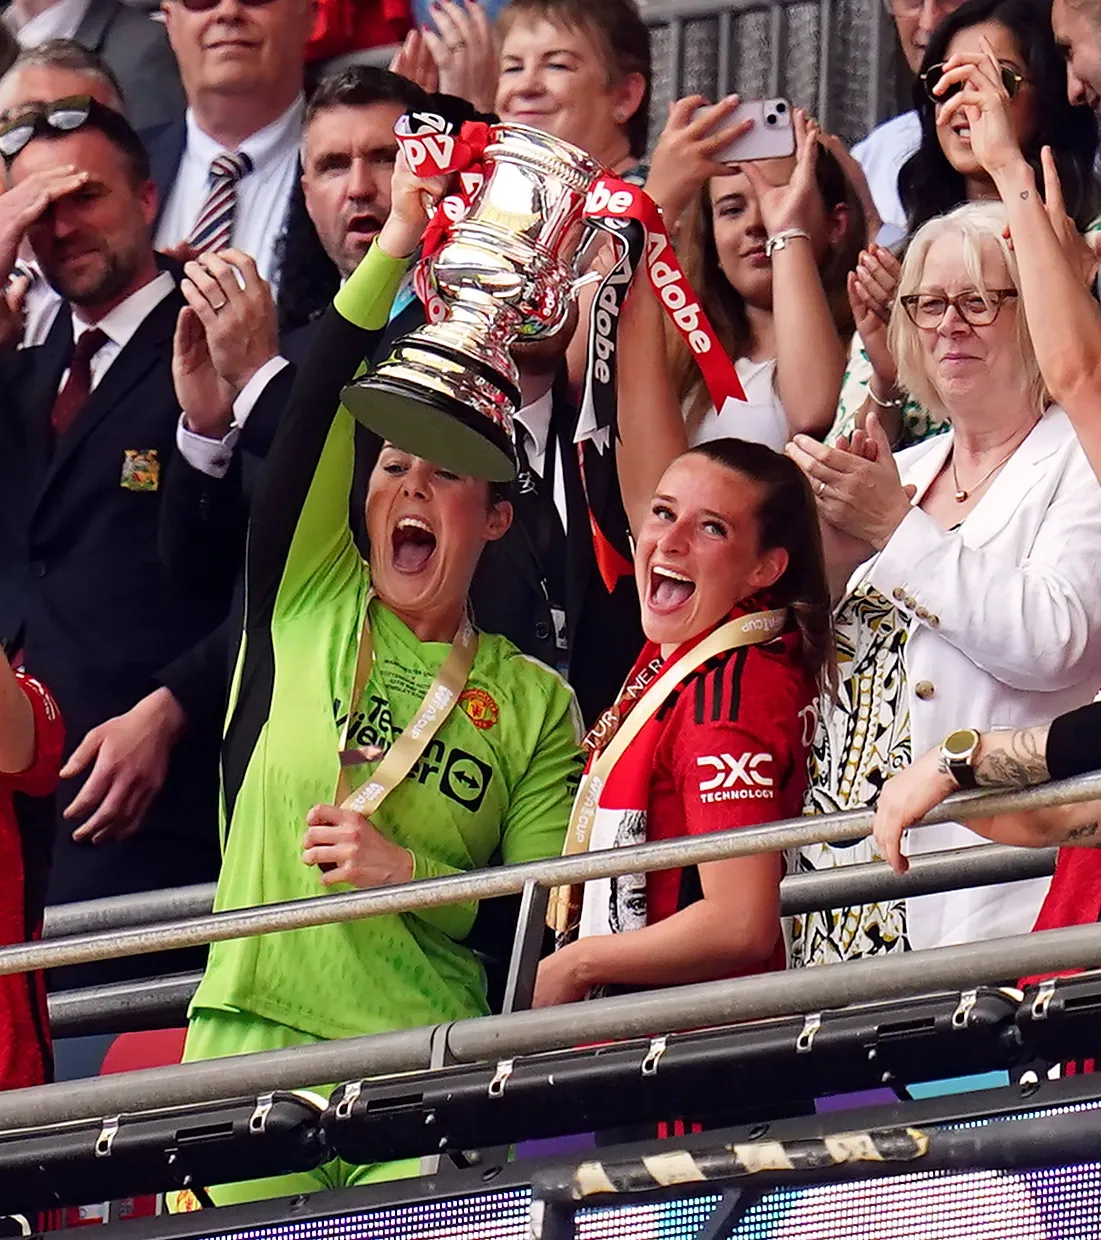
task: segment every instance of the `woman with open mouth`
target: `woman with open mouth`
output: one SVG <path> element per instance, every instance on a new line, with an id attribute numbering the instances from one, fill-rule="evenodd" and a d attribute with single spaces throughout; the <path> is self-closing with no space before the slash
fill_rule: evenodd
<path id="1" fill-rule="evenodd" d="M 794 463 L 761 444 L 729 439 L 712 441 L 680 456 L 664 473 L 647 512 L 635 521 L 635 572 L 647 642 L 618 699 L 587 736 L 588 764 L 573 809 L 566 850 L 603 849 L 759 824 L 798 815 L 806 780 L 807 751 L 817 720 L 819 680 L 829 677 L 829 595 L 813 495 Z M 711 980 L 785 967 L 779 916 L 780 855 L 767 853 L 641 876 L 591 881 L 582 889 L 558 889 L 552 900 L 552 923 L 567 942 L 539 967 L 534 1006 L 568 1003 L 610 989 L 637 989 Z"/>
<path id="2" fill-rule="evenodd" d="M 454 874 L 490 865 L 543 859 L 560 851 L 581 760 L 575 699 L 558 673 L 524 656 L 504 637 L 477 632 L 468 617 L 467 595 L 479 554 L 510 525 L 511 506 L 501 489 L 383 444 L 371 473 L 366 504 L 369 561 L 364 564 L 349 527 L 356 428 L 339 395 L 373 347 L 427 220 L 422 194 L 441 195 L 443 183 L 415 180 L 399 155 L 393 182 L 392 211 L 382 231 L 319 325 L 315 344 L 299 371 L 252 510 L 246 555 L 244 632 L 223 752 L 224 860 L 216 901 L 218 908 L 243 907 Z M 488 1014 L 485 970 L 468 944 L 479 906 L 465 903 L 223 943 L 215 947 L 191 1009 L 185 1060 L 208 1059 Z M 356 1168 L 333 1159 L 314 1172 L 209 1189 L 215 1204 L 289 1195 L 418 1173 L 418 1160 Z"/>

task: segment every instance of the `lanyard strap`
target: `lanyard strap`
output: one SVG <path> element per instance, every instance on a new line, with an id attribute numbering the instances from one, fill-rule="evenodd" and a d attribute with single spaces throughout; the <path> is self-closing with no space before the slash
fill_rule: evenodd
<path id="1" fill-rule="evenodd" d="M 573 855 L 588 851 L 601 792 L 616 763 L 673 691 L 688 675 L 719 653 L 772 640 L 782 632 L 787 618 L 787 608 L 755 612 L 726 622 L 701 642 L 674 661 L 643 693 L 607 745 L 595 758 L 581 779 L 573 805 L 563 855 Z M 575 910 L 580 910 L 579 887 L 558 887 L 551 891 L 547 920 L 549 926 L 562 934 L 573 927 Z"/>
<path id="2" fill-rule="evenodd" d="M 478 649 L 478 634 L 465 615 L 450 649 L 411 722 L 393 742 L 371 777 L 355 793 L 350 793 L 346 771 L 342 767 L 335 796 L 342 809 L 352 810 L 368 817 L 376 811 L 390 792 L 406 778 L 454 707 L 467 682 Z M 365 690 L 374 658 L 374 650 L 369 618 L 370 605 L 375 596 L 373 590 L 368 595 L 357 655 L 352 696 L 341 738 L 341 753 L 345 751 L 351 718 Z"/>

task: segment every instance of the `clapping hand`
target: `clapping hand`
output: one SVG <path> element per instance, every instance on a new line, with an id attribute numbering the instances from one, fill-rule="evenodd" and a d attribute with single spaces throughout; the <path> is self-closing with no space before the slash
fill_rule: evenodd
<path id="1" fill-rule="evenodd" d="M 851 442 L 831 448 L 805 435 L 796 435 L 784 450 L 802 470 L 812 485 L 822 517 L 844 534 L 877 550 L 882 549 L 909 512 L 914 489 L 901 483 L 890 445 L 877 415 L 872 413 L 868 415 L 866 431 L 855 431 Z"/>
<path id="2" fill-rule="evenodd" d="M 860 256 L 857 268 L 847 276 L 847 290 L 856 328 L 880 386 L 880 398 L 885 399 L 897 381 L 897 368 L 887 345 L 887 332 L 901 269 L 899 261 L 888 249 L 873 243 Z"/>
<path id="3" fill-rule="evenodd" d="M 251 378 L 267 362 L 280 354 L 276 312 L 270 288 L 259 274 L 252 258 L 240 251 L 230 248 L 218 254 L 207 253 L 186 264 L 181 289 L 187 303 L 178 316 L 173 355 L 173 375 L 177 396 L 189 430 L 211 438 L 223 438 L 231 423 L 233 402 Z"/>
<path id="4" fill-rule="evenodd" d="M 307 830 L 303 839 L 302 863 L 319 866 L 322 886 L 346 882 L 363 890 L 412 881 L 414 867 L 412 853 L 388 839 L 363 815 L 331 805 L 317 805 L 307 815 Z"/>
<path id="5" fill-rule="evenodd" d="M 391 61 L 390 70 L 414 81 L 429 93 L 441 92 L 466 99 L 481 113 L 493 112 L 498 75 L 498 52 L 491 23 L 477 0 L 466 0 L 461 5 L 454 0 L 436 0 L 431 9 L 434 26 L 411 31 Z"/>
<path id="6" fill-rule="evenodd" d="M 669 117 L 655 148 L 645 186 L 646 193 L 662 208 L 668 228 L 672 229 L 711 177 L 731 174 L 731 167 L 715 160 L 714 156 L 750 129 L 753 123 L 752 118 L 730 126 L 725 123 L 740 104 L 739 96 L 733 94 L 710 108 L 702 96 L 694 95 L 676 101 L 670 105 Z"/>

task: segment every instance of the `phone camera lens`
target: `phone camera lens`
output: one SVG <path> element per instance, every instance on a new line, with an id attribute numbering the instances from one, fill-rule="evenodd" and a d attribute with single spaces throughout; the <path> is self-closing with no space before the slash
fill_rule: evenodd
<path id="1" fill-rule="evenodd" d="M 782 114 L 786 111 L 786 105 L 783 101 L 776 103 L 776 112 Z"/>
<path id="2" fill-rule="evenodd" d="M 765 116 L 766 124 L 774 126 L 777 122 L 777 117 L 774 113 L 770 113 Z"/>

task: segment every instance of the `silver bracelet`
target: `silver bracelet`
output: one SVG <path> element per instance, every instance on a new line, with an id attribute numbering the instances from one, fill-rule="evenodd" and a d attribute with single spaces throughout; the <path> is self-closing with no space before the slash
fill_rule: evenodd
<path id="1" fill-rule="evenodd" d="M 905 397 L 900 397 L 884 400 L 879 398 L 875 393 L 872 386 L 872 381 L 869 379 L 868 391 L 868 395 L 880 408 L 902 408 L 905 403 Z"/>
<path id="2" fill-rule="evenodd" d="M 771 258 L 774 251 L 784 249 L 790 239 L 801 238 L 811 242 L 810 234 L 801 229 L 794 228 L 781 231 L 767 239 L 765 243 L 766 257 Z"/>

